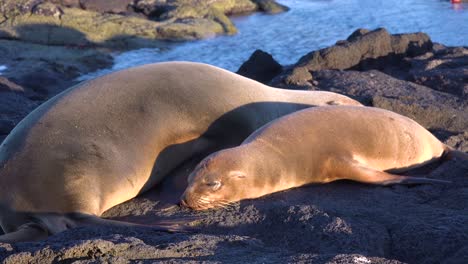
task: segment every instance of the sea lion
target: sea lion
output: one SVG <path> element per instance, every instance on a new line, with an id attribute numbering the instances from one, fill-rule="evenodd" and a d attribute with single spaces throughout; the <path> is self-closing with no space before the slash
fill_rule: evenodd
<path id="1" fill-rule="evenodd" d="M 227 205 L 238 200 L 255 198 L 283 190 L 312 183 L 326 183 L 343 179 L 378 185 L 401 184 L 440 183 L 445 181 L 433 179 L 396 175 L 392 174 L 418 167 L 438 159 L 448 152 L 455 152 L 442 143 L 428 131 L 413 120 L 387 110 L 369 107 L 337 106 L 327 106 L 307 109 L 284 116 L 267 124 L 250 135 L 240 146 L 215 152 L 203 160 L 189 176 L 189 185 L 180 199 L 182 205 L 198 210 Z"/>
<path id="2" fill-rule="evenodd" d="M 11 242 L 40 239 L 80 224 L 117 224 L 98 217 L 107 209 L 130 199 L 154 186 L 174 169 L 198 155 L 205 155 L 222 148 L 238 145 L 257 128 L 278 117 L 306 107 L 333 104 L 360 105 L 357 101 L 335 93 L 276 89 L 219 68 L 199 63 L 179 62 L 169 62 L 131 68 L 104 76 L 78 85 L 67 90 L 45 102 L 19 123 L 0 146 L 0 225 L 6 234 L 0 237 L 0 241 Z"/>

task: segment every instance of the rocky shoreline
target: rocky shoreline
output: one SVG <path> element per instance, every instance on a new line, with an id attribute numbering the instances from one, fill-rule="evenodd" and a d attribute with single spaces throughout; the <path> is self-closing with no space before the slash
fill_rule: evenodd
<path id="1" fill-rule="evenodd" d="M 235 34 L 237 30 L 228 16 L 250 13 L 259 11 L 272 14 L 287 11 L 288 8 L 271 0 L 215 0 L 211 1 L 189 0 L 121 0 L 117 1 L 95 0 L 22 0 L 18 1 L 6 0 L 1 6 L 0 14 L 3 18 L 0 23 L 0 38 L 20 40 L 26 42 L 48 45 L 85 46 L 94 46 L 116 48 L 132 49 L 157 45 L 156 40 L 189 40 L 205 38 L 222 34 Z"/>
<path id="2" fill-rule="evenodd" d="M 433 185 L 378 187 L 344 181 L 329 184 L 303 187 L 236 204 L 229 208 L 196 213 L 170 204 L 175 201 L 158 201 L 166 183 L 162 183 L 161 187 L 113 208 L 106 213 L 106 217 L 144 223 L 151 223 L 189 216 L 201 217 L 192 225 L 200 230 L 193 233 L 171 234 L 160 233 L 149 228 L 109 228 L 81 227 L 52 236 L 45 241 L 32 243 L 0 244 L 0 258 L 5 263 L 51 263 L 62 262 L 93 263 L 98 262 L 121 263 L 137 262 L 146 263 L 218 262 L 241 263 L 461 263 L 468 258 L 468 164 L 458 160 L 449 160 L 409 174 L 453 181 L 448 185 Z M 358 100 L 364 104 L 388 109 L 413 118 L 432 132 L 445 143 L 459 150 L 468 152 L 468 47 L 448 47 L 432 42 L 429 36 L 423 33 L 391 35 L 384 29 L 370 30 L 357 30 L 347 40 L 339 41 L 333 46 L 307 54 L 294 65 L 281 66 L 267 53 L 256 51 L 238 73 L 274 86 L 291 89 L 324 90 L 342 93 Z M 68 86 L 70 80 L 83 73 L 111 65 L 112 61 L 108 54 L 97 49 L 87 50 L 91 63 L 76 58 L 86 58 L 80 48 L 61 47 L 67 57 L 56 56 L 38 46 L 27 55 L 15 51 L 23 42 L 4 41 L 0 43 L 0 65 L 13 61 L 0 77 L 0 134 L 6 136 L 18 121 L 42 101 Z M 34 61 L 42 72 L 22 71 L 22 64 Z M 176 170 L 173 176 L 183 176 L 195 166 L 196 161 Z M 43 54 L 48 53 L 48 59 L 42 59 Z M 42 54 L 39 60 L 35 52 Z"/>

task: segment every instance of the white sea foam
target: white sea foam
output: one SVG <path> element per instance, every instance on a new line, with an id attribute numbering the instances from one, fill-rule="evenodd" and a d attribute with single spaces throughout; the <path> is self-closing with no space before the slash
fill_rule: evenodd
<path id="1" fill-rule="evenodd" d="M 0 75 L 2 75 L 2 72 L 6 70 L 7 68 L 8 67 L 4 65 L 0 65 Z"/>

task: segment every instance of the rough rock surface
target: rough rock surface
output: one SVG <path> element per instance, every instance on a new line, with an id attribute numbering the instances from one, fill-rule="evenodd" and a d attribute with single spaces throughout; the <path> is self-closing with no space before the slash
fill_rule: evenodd
<path id="1" fill-rule="evenodd" d="M 7 40 L 0 40 L 0 65 L 7 65 L 7 70 L 3 71 L 2 75 L 17 84 L 23 87 L 26 92 L 27 96 L 42 99 L 46 99 L 71 86 L 77 82 L 74 79 L 83 74 L 95 71 L 101 68 L 110 67 L 113 62 L 112 57 L 107 53 L 92 49 L 83 49 L 68 47 L 47 46 Z"/>
<path id="2" fill-rule="evenodd" d="M 372 31 L 361 29 L 357 30 L 346 40 L 339 41 L 336 45 L 316 51 L 311 52 L 303 57 L 290 69 L 278 77 L 273 83 L 285 86 L 293 86 L 301 88 L 308 87 L 308 82 L 313 79 L 311 72 L 319 70 L 334 69 L 338 70 L 353 69 L 363 70 L 374 69 L 380 70 L 387 65 L 393 65 L 399 62 L 406 57 L 412 57 L 420 55 L 432 50 L 432 42 L 426 34 L 422 33 L 390 35 L 387 30 L 382 28 Z"/>
<path id="3" fill-rule="evenodd" d="M 261 50 L 256 50 L 250 57 L 247 61 L 242 64 L 237 72 L 237 73 L 246 77 L 263 83 L 267 83 L 273 79 L 277 75 L 282 71 L 282 66 L 269 54 Z"/>
<path id="4" fill-rule="evenodd" d="M 468 162 L 458 159 L 436 162 L 407 174 L 449 180 L 452 184 L 380 187 L 344 181 L 327 184 L 306 186 L 235 204 L 223 209 L 195 212 L 181 208 L 175 203 L 185 187 L 183 183 L 175 189 L 168 180 L 141 196 L 108 210 L 104 217 L 145 224 L 184 219 L 190 219 L 194 232 L 169 234 L 158 232 L 150 228 L 116 228 L 80 227 L 49 237 L 46 241 L 14 244 L 0 244 L 0 259 L 5 263 L 180 263 L 363 263 L 464 263 L 468 257 Z M 271 82 L 283 87 L 329 90 L 349 95 L 366 104 L 386 108 L 413 118 L 429 129 L 445 143 L 461 151 L 468 152 L 468 126 L 466 93 L 459 93 L 459 89 L 445 88 L 436 90 L 427 82 L 415 78 L 410 81 L 410 76 L 448 67 L 459 70 L 453 75 L 443 71 L 437 72 L 452 84 L 463 78 L 466 58 L 465 48 L 449 48 L 438 45 L 429 46 L 430 40 L 423 34 L 393 37 L 381 30 L 376 33 L 361 30 L 354 33 L 346 42 L 339 42 L 340 48 L 330 48 L 311 56 L 316 62 L 304 60 L 290 67 Z M 13 97 L 9 102 L 19 110 L 8 113 L 9 105 L 0 111 L 6 117 L 0 116 L 0 135 L 4 126 L 11 130 L 12 124 L 1 120 L 13 120 L 20 110 L 29 111 L 35 104 L 20 92 L 0 92 L 0 98 Z M 193 161 L 172 172 L 169 178 L 185 178 L 198 161 Z M 392 43 L 389 55 L 382 51 L 385 46 L 373 37 L 365 38 L 366 34 L 379 34 Z M 338 51 L 347 46 L 351 51 Z M 374 47 L 368 39 L 374 39 Z M 399 55 L 391 54 L 399 49 Z M 348 54 L 351 58 L 339 58 Z M 26 94 L 29 89 L 23 85 Z M 413 42 L 405 40 L 413 38 Z"/>
<path id="5" fill-rule="evenodd" d="M 407 116 L 415 120 L 430 130 L 435 130 L 442 129 L 454 132 L 459 132 L 468 131 L 468 101 L 454 95 L 440 92 L 427 87 L 394 78 L 377 70 L 365 71 L 366 72 L 350 71 L 323 70 L 314 72 L 314 78 L 317 85 L 314 89 L 331 91 L 348 95 L 360 101 L 365 104 L 390 110 Z"/>
<path id="6" fill-rule="evenodd" d="M 0 38 L 13 39 L 35 43 L 52 45 L 103 46 L 117 48 L 135 48 L 145 46 L 157 46 L 156 40 L 183 40 L 204 38 L 219 34 L 234 34 L 237 30 L 227 15 L 259 11 L 270 13 L 275 13 L 288 10 L 273 1 L 228 0 L 201 1 L 197 0 L 122 0 L 115 1 L 97 0 L 4 0 L 0 5 Z"/>
<path id="7" fill-rule="evenodd" d="M 0 77 L 0 142 L 18 122 L 43 101 L 53 96 L 67 88 L 77 83 L 76 78 L 80 75 L 95 71 L 100 68 L 109 67 L 112 65 L 113 61 L 112 57 L 106 53 L 91 49 L 81 49 L 33 44 L 15 41 L 4 40 L 0 40 L 0 65 L 6 65 L 7 69 L 3 71 Z"/>
<path id="8" fill-rule="evenodd" d="M 0 88 L 0 143 L 21 120 L 35 108 L 40 104 L 40 102 L 34 101 L 25 96 L 24 91 L 2 91 Z M 3 77 L 0 77 L 0 82 L 5 83 L 12 84 L 16 88 L 23 90 L 25 90 L 20 86 Z"/>
<path id="9" fill-rule="evenodd" d="M 463 97 L 464 99 L 468 99 L 468 48 L 463 47 L 449 48 L 439 47 L 439 50 L 435 50 L 426 54 L 413 58 L 407 59 L 408 63 L 411 65 L 406 79 L 419 84 L 424 85 L 433 89 Z"/>

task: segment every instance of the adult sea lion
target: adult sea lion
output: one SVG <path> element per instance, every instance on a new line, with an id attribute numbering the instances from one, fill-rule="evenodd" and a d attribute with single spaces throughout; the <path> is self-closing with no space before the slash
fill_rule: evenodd
<path id="1" fill-rule="evenodd" d="M 344 179 L 379 185 L 400 184 L 438 183 L 446 182 L 434 179 L 395 175 L 391 173 L 401 172 L 418 167 L 438 159 L 448 152 L 462 155 L 466 158 L 465 154 L 457 153 L 442 143 L 427 130 L 411 119 L 386 110 L 368 107 L 338 106 L 327 106 L 307 109 L 287 115 L 271 122 L 256 131 L 239 146 L 213 153 L 202 161 L 189 176 L 189 184 L 181 199 L 181 204 L 197 210 L 221 206 L 244 199 L 255 198 L 275 192 L 312 183 L 324 183 Z"/>
<path id="2" fill-rule="evenodd" d="M 154 186 L 174 169 L 198 155 L 205 155 L 221 148 L 237 145 L 256 129 L 275 118 L 306 107 L 333 104 L 361 105 L 356 101 L 337 93 L 323 92 L 294 91 L 272 88 L 230 72 L 205 64 L 182 62 L 170 62 L 137 67 L 110 74 L 75 86 L 50 99 L 32 112 L 16 126 L 0 147 L 0 225 L 6 234 L 0 237 L 0 242 L 13 242 L 40 239 L 80 224 L 117 224 L 98 217 L 107 209 L 130 199 Z"/>

